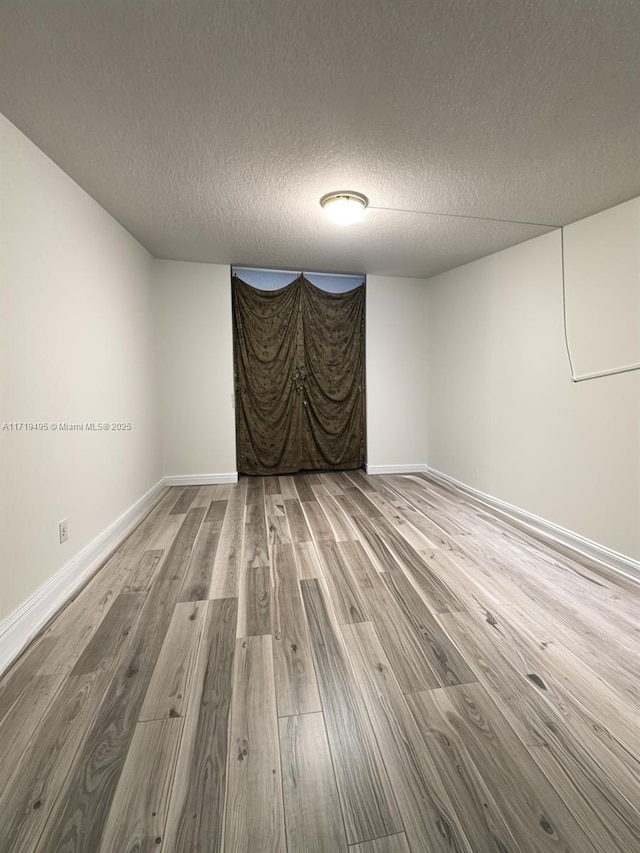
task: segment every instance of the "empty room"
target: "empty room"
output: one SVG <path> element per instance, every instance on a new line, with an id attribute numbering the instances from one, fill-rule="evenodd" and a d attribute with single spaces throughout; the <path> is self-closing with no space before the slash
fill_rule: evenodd
<path id="1" fill-rule="evenodd" d="M 640 845 L 640 3 L 619 0 L 0 0 L 0 853 L 633 853 Z"/>

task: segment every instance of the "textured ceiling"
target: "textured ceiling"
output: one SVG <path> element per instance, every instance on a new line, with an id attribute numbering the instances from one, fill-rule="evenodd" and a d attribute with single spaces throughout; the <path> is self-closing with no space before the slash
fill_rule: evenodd
<path id="1" fill-rule="evenodd" d="M 428 215 L 411 211 L 435 211 L 538 223 L 565 224 L 640 194 L 640 1 L 625 0 L 201 0 L 0 0 L 0 110 L 158 257 L 276 267 L 427 276 L 545 232 L 541 227 Z M 372 206 L 406 211 L 369 210 L 363 224 L 344 230 L 324 220 L 318 202 L 321 195 L 335 189 L 355 189 L 368 195 Z"/>

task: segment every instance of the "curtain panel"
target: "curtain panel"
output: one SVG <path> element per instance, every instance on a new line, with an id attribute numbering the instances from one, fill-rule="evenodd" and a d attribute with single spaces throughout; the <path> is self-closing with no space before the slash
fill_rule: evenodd
<path id="1" fill-rule="evenodd" d="M 328 293 L 318 288 L 301 275 L 286 287 L 273 291 L 262 291 L 249 285 L 236 276 L 232 278 L 237 447 L 239 473 L 264 475 L 290 473 L 301 470 L 346 470 L 361 467 L 365 459 L 364 361 L 365 285 L 344 293 Z"/>

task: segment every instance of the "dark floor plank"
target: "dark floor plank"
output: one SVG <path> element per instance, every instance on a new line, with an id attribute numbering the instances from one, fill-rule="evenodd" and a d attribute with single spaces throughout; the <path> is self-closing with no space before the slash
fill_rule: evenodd
<path id="1" fill-rule="evenodd" d="M 279 477 L 275 475 L 270 476 L 266 476 L 264 479 L 264 488 L 265 496 L 272 495 L 280 494 L 280 488 Z"/>
<path id="2" fill-rule="evenodd" d="M 71 671 L 71 675 L 77 675 L 101 669 L 111 671 L 115 665 L 122 647 L 126 641 L 146 597 L 146 592 L 137 593 L 123 593 L 117 596 L 102 622 Z"/>
<path id="3" fill-rule="evenodd" d="M 345 471 L 346 477 L 352 482 L 350 483 L 365 492 L 371 491 L 375 491 L 375 487 L 373 481 L 376 478 L 371 478 L 360 469 Z"/>
<path id="4" fill-rule="evenodd" d="M 193 853 L 199 851 L 218 853 L 222 850 L 224 809 L 227 777 L 228 730 L 232 693 L 237 611 L 237 598 L 209 601 L 194 682 L 186 714 L 170 802 L 165 834 L 160 853 Z"/>
<path id="5" fill-rule="evenodd" d="M 324 540 L 335 540 L 335 536 L 328 519 L 317 500 L 309 500 L 304 502 L 303 509 L 314 540 L 317 543 Z"/>
<path id="6" fill-rule="evenodd" d="M 209 505 L 207 513 L 204 520 L 207 524 L 215 525 L 218 529 L 222 528 L 228 505 L 228 500 L 212 500 Z"/>
<path id="7" fill-rule="evenodd" d="M 358 513 L 370 518 L 378 518 L 382 516 L 382 512 L 373 502 L 368 499 L 361 489 L 357 488 L 345 489 L 345 495 L 349 497 L 351 501 L 355 504 L 358 509 Z"/>
<path id="8" fill-rule="evenodd" d="M 191 505 L 196 498 L 200 487 L 195 486 L 191 486 L 184 489 L 170 511 L 170 515 L 184 514 L 188 511 Z"/>
<path id="9" fill-rule="evenodd" d="M 201 526 L 195 542 L 187 571 L 185 575 L 179 595 L 179 601 L 183 602 L 204 600 L 208 597 L 216 554 L 221 534 L 221 529 L 218 523 L 205 521 Z"/>
<path id="10" fill-rule="evenodd" d="M 300 502 L 315 501 L 315 495 L 311 487 L 311 483 L 308 478 L 303 474 L 296 474 L 293 479 L 298 498 Z"/>
<path id="11" fill-rule="evenodd" d="M 358 693 L 350 665 L 338 633 L 337 626 L 333 624 L 319 580 L 301 580 L 301 585 L 310 632 L 318 680 L 346 829 L 348 842 L 352 844 L 395 833 L 403 829 L 391 786 L 378 748 L 365 705 Z"/>
<path id="12" fill-rule="evenodd" d="M 300 503 L 299 499 L 285 499 L 285 509 L 289 525 L 292 541 L 298 543 L 312 541 L 312 536 Z"/>
<path id="13" fill-rule="evenodd" d="M 254 505 L 263 507 L 265 490 L 264 489 L 264 480 L 267 479 L 260 476 L 249 476 L 245 478 L 247 483 L 246 504 L 248 506 Z"/>

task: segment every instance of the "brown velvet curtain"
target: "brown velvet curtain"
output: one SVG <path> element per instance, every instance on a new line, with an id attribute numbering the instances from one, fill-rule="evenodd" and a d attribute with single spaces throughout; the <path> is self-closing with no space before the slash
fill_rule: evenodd
<path id="1" fill-rule="evenodd" d="M 362 466 L 365 458 L 364 347 L 365 286 L 338 294 L 323 291 L 301 276 L 284 288 L 274 291 L 257 290 L 234 275 L 232 280 L 238 469 L 241 473 L 268 475 L 320 469 L 348 470 Z"/>

